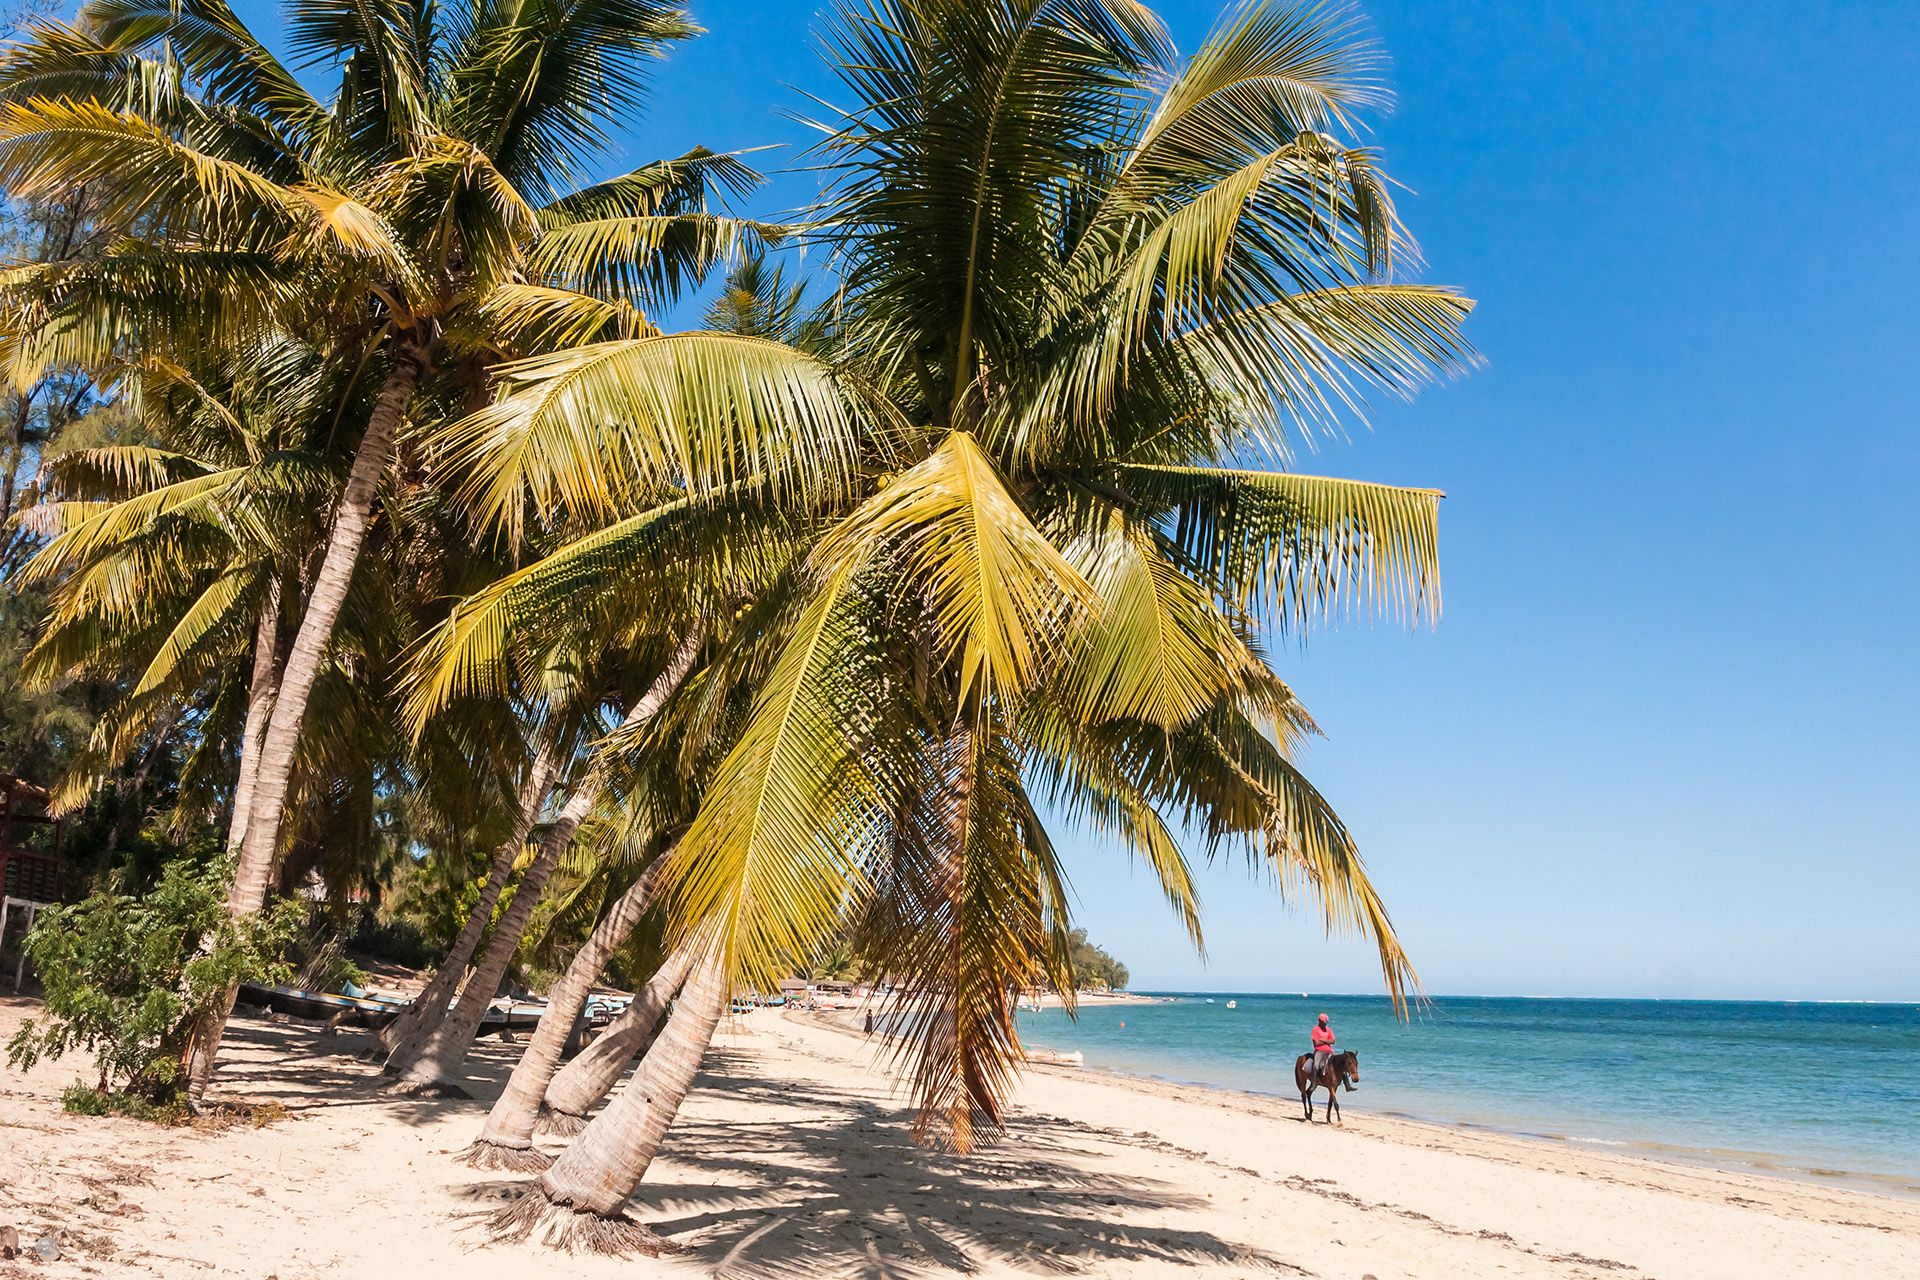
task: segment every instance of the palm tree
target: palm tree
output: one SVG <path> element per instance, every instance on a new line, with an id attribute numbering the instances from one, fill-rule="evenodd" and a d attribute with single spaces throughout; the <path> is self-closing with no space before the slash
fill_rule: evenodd
<path id="1" fill-rule="evenodd" d="M 514 5 L 289 0 L 285 12 L 291 46 L 339 75 L 332 100 L 316 99 L 221 0 L 94 0 L 71 26 L 42 25 L 0 65 L 0 183 L 24 197 L 56 196 L 86 187 L 105 233 L 90 256 L 12 270 L 0 284 L 0 308 L 11 317 L 0 351 L 17 372 L 73 361 L 105 376 L 128 348 L 186 365 L 193 353 L 243 350 L 277 332 L 301 336 L 354 374 L 334 419 L 355 443 L 275 686 L 271 710 L 240 771 L 251 794 L 239 836 L 231 910 L 248 914 L 263 903 L 278 853 L 296 746 L 403 427 L 484 400 L 491 362 L 596 337 L 643 341 L 658 353 L 652 384 L 664 393 L 728 354 L 725 339 L 658 334 L 644 311 L 758 231 L 706 213 L 708 192 L 750 180 L 739 161 L 702 152 L 576 189 L 578 171 L 606 147 L 618 108 L 641 97 L 649 61 L 696 30 L 669 0 L 612 0 Z M 769 429 L 793 412 L 792 361 L 757 351 L 758 426 Z M 681 404 L 696 416 L 654 414 L 648 431 L 672 441 L 700 429 L 704 389 Z M 204 1029 L 192 1092 L 204 1089 L 225 1015 Z"/>
<path id="2" fill-rule="evenodd" d="M 526 932 L 549 879 L 579 827 L 602 798 L 606 767 L 605 755 L 595 753 L 585 761 L 564 805 L 548 826 L 508 908 L 495 925 L 486 952 L 454 1007 L 421 1041 L 399 1045 L 387 1067 L 405 1090 L 448 1090 Z M 629 734 L 643 731 L 685 681 L 699 653 L 704 638 L 697 629 L 685 634 L 643 695 L 634 701 L 620 725 Z M 649 876 L 640 882 L 634 900 L 622 914 L 618 937 L 604 943 L 608 952 L 619 945 L 650 906 L 657 881 Z M 553 1003 L 583 1002 L 605 959 L 603 954 L 586 975 L 574 974 L 574 984 L 565 984 Z M 566 1027 L 549 1029 L 549 1038 L 557 1031 L 563 1045 L 578 1006 L 566 1013 Z M 549 1042 L 536 1036 L 536 1043 L 545 1053 Z"/>
<path id="3" fill-rule="evenodd" d="M 613 1090 L 627 1066 L 650 1049 L 661 1029 L 668 1006 L 682 988 L 697 957 L 696 948 L 683 946 L 666 960 L 626 1007 L 584 1051 L 550 1077 L 534 1117 L 532 1130 L 571 1138 L 586 1128 L 588 1112 Z M 498 1126 L 490 1115 L 489 1126 L 517 1142 L 526 1123 L 523 1111 L 527 1099 L 510 1085 L 501 1102 L 513 1097 L 512 1109 L 502 1114 Z"/>
<path id="4" fill-rule="evenodd" d="M 645 1084 L 617 1097 L 499 1225 L 523 1233 L 557 1212 L 553 1240 L 648 1248 L 644 1231 L 614 1219 L 645 1172 L 698 1059 L 711 999 L 731 982 L 765 984 L 856 915 L 862 952 L 899 979 L 897 1021 L 921 1101 L 921 1136 L 962 1150 L 997 1127 L 1020 1053 L 1011 996 L 1038 969 L 1070 992 L 1068 904 L 1044 811 L 1060 812 L 1147 861 L 1198 944 L 1198 906 L 1175 822 L 1196 833 L 1207 857 L 1243 854 L 1340 926 L 1371 936 L 1396 1002 L 1414 975 L 1344 824 L 1291 761 L 1314 724 L 1261 653 L 1262 632 L 1285 634 L 1365 606 L 1415 619 L 1437 615 L 1436 492 L 1296 474 L 1291 452 L 1374 392 L 1404 395 L 1474 359 L 1458 328 L 1470 305 L 1453 291 L 1396 279 L 1414 256 L 1375 155 L 1350 140 L 1381 101 L 1375 50 L 1340 13 L 1256 1 L 1229 14 L 1191 58 L 1177 60 L 1151 11 L 1127 0 L 877 0 L 843 7 L 830 35 L 855 105 L 819 146 L 833 185 L 808 222 L 838 276 L 833 302 L 780 338 L 832 370 L 806 441 L 743 435 L 731 466 L 710 454 L 694 491 L 669 492 L 633 436 L 657 399 L 654 358 L 641 343 L 600 342 L 506 369 L 507 395 L 442 434 L 484 516 L 518 510 L 524 493 L 561 494 L 571 517 L 604 522 L 455 610 L 462 637 L 437 656 L 445 691 L 498 659 L 499 638 L 521 627 L 552 627 L 749 565 L 750 598 L 715 675 L 752 699 L 696 819 L 667 859 L 672 936 L 713 956 L 643 1067 Z"/>

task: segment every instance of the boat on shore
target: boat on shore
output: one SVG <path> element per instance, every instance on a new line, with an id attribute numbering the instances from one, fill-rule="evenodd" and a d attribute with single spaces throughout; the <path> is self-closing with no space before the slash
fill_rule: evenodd
<path id="1" fill-rule="evenodd" d="M 1027 1061 L 1032 1064 L 1077 1067 L 1083 1066 L 1085 1061 L 1084 1053 L 1080 1051 L 1061 1052 L 1038 1049 L 1027 1049 Z"/>
<path id="2" fill-rule="evenodd" d="M 413 1002 L 407 998 L 318 992 L 287 986 L 242 982 L 236 1003 L 308 1021 L 337 1022 L 374 1029 L 383 1027 Z M 478 1034 L 505 1034 L 532 1029 L 546 1010 L 546 1000 L 502 997 L 492 1001 L 482 1018 Z M 609 1009 L 604 1020 L 610 1021 L 613 1013 Z"/>
<path id="3" fill-rule="evenodd" d="M 237 1003 L 311 1021 L 328 1021 L 347 1015 L 346 1021 L 372 1028 L 382 1027 L 412 1002 L 408 1000 L 368 995 L 360 996 L 318 992 L 287 986 L 242 982 L 237 997 Z"/>
<path id="4" fill-rule="evenodd" d="M 547 1001 L 543 999 L 526 999 L 496 998 L 489 1006 L 483 1017 L 478 1034 L 483 1035 L 492 1033 L 504 1035 L 533 1029 L 546 1011 Z"/>

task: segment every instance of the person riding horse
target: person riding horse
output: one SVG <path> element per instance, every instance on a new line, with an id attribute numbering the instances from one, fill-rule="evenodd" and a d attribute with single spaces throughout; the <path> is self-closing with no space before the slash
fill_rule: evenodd
<path id="1" fill-rule="evenodd" d="M 1324 1071 L 1328 1060 L 1334 1051 L 1335 1034 L 1330 1025 L 1329 1015 L 1322 1011 L 1311 1033 L 1312 1048 L 1314 1056 L 1313 1073 L 1316 1078 Z"/>
<path id="2" fill-rule="evenodd" d="M 1342 1085 L 1350 1091 L 1359 1080 L 1359 1054 L 1351 1051 L 1335 1053 L 1334 1048 L 1335 1037 L 1327 1014 L 1322 1013 L 1312 1031 L 1313 1050 L 1309 1053 L 1300 1055 L 1295 1064 L 1296 1084 L 1301 1094 L 1305 1117 L 1310 1123 L 1313 1118 L 1312 1094 L 1316 1088 L 1325 1088 L 1328 1093 L 1327 1119 L 1331 1123 L 1339 1116 L 1338 1091 Z"/>

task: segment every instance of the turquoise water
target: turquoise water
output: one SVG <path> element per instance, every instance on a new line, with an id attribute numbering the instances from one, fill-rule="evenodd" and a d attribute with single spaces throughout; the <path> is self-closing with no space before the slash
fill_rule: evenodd
<path id="1" fill-rule="evenodd" d="M 1162 1003 L 1083 1006 L 1077 1024 L 1059 1010 L 1021 1013 L 1022 1036 L 1035 1047 L 1084 1052 L 1088 1066 L 1176 1081 L 1296 1097 L 1291 1069 L 1318 1011 L 1330 1012 L 1341 1048 L 1361 1051 L 1362 1083 L 1341 1106 L 1576 1141 L 1634 1146 L 1787 1172 L 1865 1175 L 1920 1193 L 1920 1006 L 1757 1002 L 1439 998 L 1402 1025 L 1384 997 L 1214 994 L 1212 998 L 1177 993 Z"/>

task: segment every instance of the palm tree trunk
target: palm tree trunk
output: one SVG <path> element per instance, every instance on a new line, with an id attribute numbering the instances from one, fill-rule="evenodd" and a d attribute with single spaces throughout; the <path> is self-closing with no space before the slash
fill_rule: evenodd
<path id="1" fill-rule="evenodd" d="M 630 1062 L 647 1052 L 661 1030 L 667 1006 L 684 984 L 695 957 L 688 948 L 673 954 L 636 997 L 593 1043 L 551 1078 L 535 1122 L 538 1131 L 570 1138 L 586 1128 L 588 1112 L 611 1092 Z"/>
<path id="2" fill-rule="evenodd" d="M 280 610 L 280 583 L 277 569 L 270 572 L 266 595 L 257 622 L 247 710 L 243 725 L 227 848 L 236 851 L 243 843 L 257 772 L 260 739 L 274 703 L 279 668 L 278 637 Z"/>
<path id="3" fill-rule="evenodd" d="M 543 731 L 518 795 L 512 828 L 493 857 L 479 897 L 444 960 L 421 994 L 376 1036 L 374 1053 L 384 1056 L 402 1052 L 409 1058 L 416 1057 L 427 1037 L 445 1020 L 451 1002 L 489 924 L 535 821 L 553 785 L 557 764 L 551 739 Z"/>
<path id="4" fill-rule="evenodd" d="M 512 902 L 490 939 L 483 959 L 452 1010 L 410 1058 L 396 1051 L 385 1070 L 401 1077 L 396 1087 L 402 1091 L 457 1091 L 455 1076 L 522 939 L 547 880 L 577 828 L 598 800 L 602 779 L 601 761 L 595 760 L 547 833 Z M 701 630 L 697 628 L 690 631 L 646 693 L 630 710 L 621 728 L 637 728 L 652 719 L 689 673 L 702 641 Z"/>
<path id="5" fill-rule="evenodd" d="M 492 1227 L 501 1237 L 524 1239 L 544 1221 L 558 1217 L 544 1239 L 561 1247 L 613 1254 L 670 1252 L 673 1246 L 642 1225 L 624 1217 L 624 1206 L 647 1172 L 691 1084 L 728 1000 L 729 983 L 724 964 L 715 956 L 704 959 L 641 1068 L 625 1088 L 519 1201 L 494 1216 Z"/>
<path id="6" fill-rule="evenodd" d="M 515 955 L 553 871 L 581 821 L 591 809 L 598 790 L 588 778 L 570 798 L 544 836 L 537 853 L 518 884 L 512 901 L 491 934 L 482 958 L 452 1007 L 433 1029 L 409 1044 L 399 1045 L 384 1067 L 385 1072 L 399 1077 L 394 1089 L 403 1092 L 428 1092 L 469 1097 L 456 1081 L 457 1074 Z"/>
<path id="7" fill-rule="evenodd" d="M 599 923 L 548 996 L 549 1002 L 529 1045 L 490 1112 L 482 1133 L 462 1158 L 474 1167 L 525 1171 L 544 1169 L 551 1160 L 534 1149 L 532 1140 L 540 1105 L 591 989 L 618 948 L 624 944 L 652 906 L 661 885 L 663 861 L 656 861 L 615 903 Z"/>
<path id="8" fill-rule="evenodd" d="M 326 550 L 280 678 L 261 744 L 228 907 L 236 917 L 256 913 L 264 903 L 274 867 L 287 795 L 304 715 L 365 542 L 378 483 L 392 459 L 399 426 L 425 369 L 425 351 L 410 343 L 398 346 L 392 367 L 375 401 L 334 514 Z M 188 1101 L 197 1106 L 211 1078 L 215 1056 L 237 989 L 231 987 L 203 1020 L 189 1064 Z"/>

